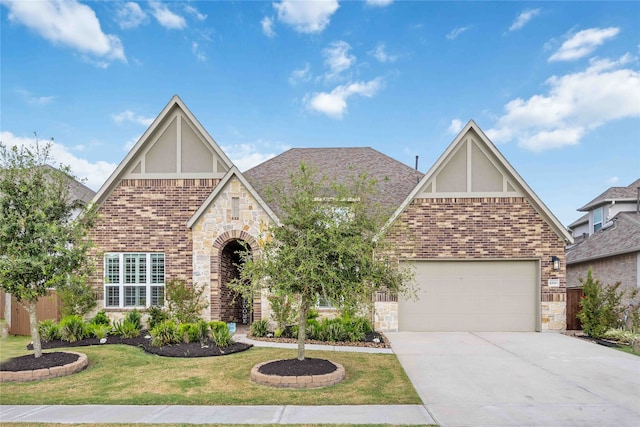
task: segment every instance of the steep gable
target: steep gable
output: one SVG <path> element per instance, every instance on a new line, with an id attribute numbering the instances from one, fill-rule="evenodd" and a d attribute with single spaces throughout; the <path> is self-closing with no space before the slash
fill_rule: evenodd
<path id="1" fill-rule="evenodd" d="M 95 196 L 94 201 L 101 204 L 122 179 L 177 179 L 184 178 L 191 179 L 206 178 L 221 179 L 233 165 L 230 160 L 177 95 L 175 95 L 169 102 Z"/>
<path id="2" fill-rule="evenodd" d="M 558 236 L 571 243 L 573 238 L 560 222 L 519 175 L 472 119 L 463 129 L 399 207 L 389 221 L 387 227 L 393 223 L 414 199 L 420 199 L 506 197 L 524 197 L 552 228 Z"/>

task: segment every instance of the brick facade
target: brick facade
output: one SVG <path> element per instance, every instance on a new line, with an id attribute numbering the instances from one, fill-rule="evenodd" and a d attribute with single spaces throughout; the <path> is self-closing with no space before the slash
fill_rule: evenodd
<path id="1" fill-rule="evenodd" d="M 635 252 L 572 264 L 567 266 L 567 287 L 581 287 L 580 279 L 586 279 L 588 269 L 592 268 L 594 278 L 599 280 L 604 285 L 610 285 L 621 282 L 620 290 L 626 290 L 623 302 L 625 304 L 631 302 L 630 296 L 630 292 L 638 288 L 640 283 L 638 279 L 638 273 L 640 252 Z M 636 298 L 637 302 L 640 298 Z"/>
<path id="2" fill-rule="evenodd" d="M 93 251 L 96 261 L 93 283 L 97 293 L 100 307 L 104 306 L 103 272 L 104 268 L 102 254 L 106 252 L 163 252 L 165 256 L 165 282 L 175 279 L 183 279 L 192 284 L 193 273 L 192 235 L 186 224 L 189 219 L 212 191 L 218 183 L 218 179 L 123 179 L 99 208 L 99 218 L 91 232 L 91 237 L 96 246 Z"/>
<path id="3" fill-rule="evenodd" d="M 563 330 L 566 325 L 566 288 L 564 242 L 534 209 L 525 197 L 489 197 L 485 198 L 416 198 L 404 211 L 386 236 L 397 244 L 399 259 L 409 260 L 458 259 L 540 259 L 540 289 L 541 325 L 543 330 Z M 552 270 L 551 256 L 560 257 L 561 267 L 558 271 Z M 559 279 L 560 287 L 548 287 L 548 279 Z"/>

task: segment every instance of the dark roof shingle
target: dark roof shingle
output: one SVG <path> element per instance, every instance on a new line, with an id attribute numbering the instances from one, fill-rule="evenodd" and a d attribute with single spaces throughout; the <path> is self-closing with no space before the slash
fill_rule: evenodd
<path id="1" fill-rule="evenodd" d="M 637 197 L 638 187 L 640 187 L 640 178 L 626 187 L 611 187 L 602 193 L 584 206 L 578 209 L 578 211 L 588 211 L 597 206 L 606 203 L 613 201 L 632 200 L 636 200 Z"/>

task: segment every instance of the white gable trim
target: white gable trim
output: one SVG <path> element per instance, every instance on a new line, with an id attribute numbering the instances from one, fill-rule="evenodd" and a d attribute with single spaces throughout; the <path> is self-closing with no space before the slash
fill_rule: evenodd
<path id="1" fill-rule="evenodd" d="M 518 184 L 524 193 L 524 197 L 527 198 L 534 208 L 554 230 L 558 236 L 570 243 L 574 243 L 574 239 L 568 231 L 528 185 L 473 120 L 470 120 L 445 151 L 433 165 L 394 213 L 384 226 L 381 232 L 383 234 L 392 225 L 411 203 L 422 190 L 427 183 L 447 160 L 453 151 L 458 149 L 465 139 L 468 133 L 472 130 L 477 134 L 484 147 L 479 145 L 480 150 L 488 149 L 490 153 L 494 155 L 514 181 Z M 455 197 L 462 197 L 464 194 L 458 193 Z M 481 193 L 473 197 L 484 197 Z M 500 193 L 500 197 L 505 197 L 505 193 Z M 447 197 L 447 194 L 441 194 L 440 197 Z M 514 194 L 513 197 L 518 197 L 518 194 Z"/>
<path id="2" fill-rule="evenodd" d="M 134 146 L 125 157 L 96 194 L 93 199 L 93 203 L 100 204 L 104 201 L 124 175 L 130 171 L 135 165 L 131 164 L 138 154 L 147 149 L 145 147 L 151 135 L 158 129 L 169 114 L 176 106 L 181 109 L 184 115 L 196 128 L 204 138 L 213 152 L 217 154 L 229 169 L 233 168 L 233 164 L 226 154 L 222 151 L 218 145 L 180 98 L 178 95 L 174 95 L 168 103 L 145 132 L 138 140 Z"/>
<path id="3" fill-rule="evenodd" d="M 232 167 L 220 182 L 192 216 L 187 223 L 187 228 L 192 228 L 204 213 L 208 210 L 210 206 L 224 189 L 234 176 L 241 182 L 262 208 L 274 222 L 279 223 L 279 220 L 273 211 L 269 207 L 241 173 L 239 171 L 236 166 L 232 166 Z"/>

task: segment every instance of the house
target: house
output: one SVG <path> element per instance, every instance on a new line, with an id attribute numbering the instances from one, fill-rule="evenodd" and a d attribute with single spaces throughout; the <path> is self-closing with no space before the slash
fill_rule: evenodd
<path id="1" fill-rule="evenodd" d="M 640 201 L 640 178 L 626 187 L 611 187 L 578 210 L 586 213 L 568 227 L 575 237 L 575 244 L 567 247 L 567 286 L 572 289 L 581 287 L 580 279 L 585 279 L 589 268 L 593 269 L 593 276 L 606 285 L 621 282 L 621 289 L 627 291 L 623 302 L 630 303 L 630 291 L 640 288 L 640 214 L 638 208 Z"/>
<path id="2" fill-rule="evenodd" d="M 387 236 L 398 242 L 397 262 L 415 265 L 420 299 L 416 301 L 389 295 L 376 295 L 376 329 L 383 330 L 558 330 L 565 329 L 565 293 L 564 246 L 574 240 L 474 122 L 470 121 L 426 175 L 370 148 L 292 149 L 245 172 L 240 172 L 178 96 L 173 97 L 94 197 L 100 217 L 92 232 L 97 262 L 94 282 L 100 303 L 114 318 L 135 307 L 146 307 L 162 301 L 165 283 L 177 277 L 204 287 L 210 303 L 205 318 L 246 323 L 269 316 L 269 304 L 265 297 L 246 302 L 236 297 L 226 284 L 237 274 L 238 249 L 245 246 L 254 254 L 260 251 L 259 239 L 265 224 L 278 220 L 278 207 L 266 203 L 263 197 L 268 184 L 281 181 L 304 162 L 339 180 L 363 170 L 380 179 L 380 201 L 394 212 L 386 226 Z"/>

